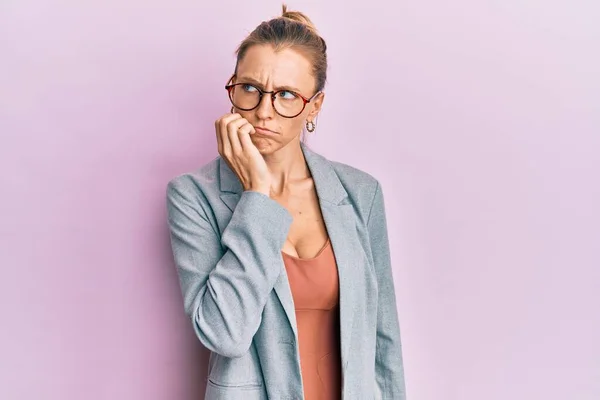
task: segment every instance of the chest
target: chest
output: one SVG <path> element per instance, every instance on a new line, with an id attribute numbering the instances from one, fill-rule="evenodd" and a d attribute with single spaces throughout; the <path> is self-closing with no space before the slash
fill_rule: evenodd
<path id="1" fill-rule="evenodd" d="M 318 254 L 323 248 L 328 239 L 328 235 L 317 195 L 314 189 L 301 193 L 291 194 L 274 199 L 288 210 L 293 217 L 293 221 L 290 228 L 287 238 L 282 249 L 286 253 L 298 258 L 312 258 Z"/>

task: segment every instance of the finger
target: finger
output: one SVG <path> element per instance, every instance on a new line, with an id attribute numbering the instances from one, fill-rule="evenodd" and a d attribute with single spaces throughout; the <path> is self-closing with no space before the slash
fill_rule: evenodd
<path id="1" fill-rule="evenodd" d="M 240 119 L 243 117 L 239 114 L 235 113 L 231 114 L 227 114 L 219 119 L 216 124 L 217 131 L 221 134 L 221 138 L 222 137 L 227 134 L 226 133 L 228 124 L 238 119 Z"/>
<path id="2" fill-rule="evenodd" d="M 228 137 L 231 147 L 233 155 L 234 154 L 238 156 L 240 156 L 243 150 L 242 145 L 239 138 L 239 131 L 241 127 L 237 128 L 231 124 L 230 123 L 228 133 Z"/>
<path id="3" fill-rule="evenodd" d="M 220 149 L 220 153 L 222 156 L 229 157 L 231 154 L 232 150 L 230 142 L 228 135 L 228 126 L 231 122 L 242 118 L 240 114 L 235 113 L 233 114 L 229 114 L 221 118 L 218 122 L 217 133 L 218 139 L 221 143 Z"/>
<path id="4" fill-rule="evenodd" d="M 250 135 L 255 133 L 256 132 L 254 126 L 250 123 L 247 120 L 246 123 L 242 125 L 240 129 L 244 129 Z"/>
<path id="5" fill-rule="evenodd" d="M 220 132 L 220 118 L 216 120 L 215 121 L 215 129 L 216 139 L 217 141 L 218 153 L 222 155 L 223 147 L 223 143 L 222 138 Z"/>
<path id="6" fill-rule="evenodd" d="M 247 120 L 243 118 L 239 118 L 232 121 L 227 124 L 227 130 L 230 132 L 236 132 L 243 126 L 249 124 Z"/>
<path id="7" fill-rule="evenodd" d="M 242 118 L 241 114 L 237 113 L 228 113 L 223 116 L 222 119 L 225 123 L 226 124 L 234 120 Z"/>
<path id="8" fill-rule="evenodd" d="M 239 137 L 239 129 L 249 123 L 244 118 L 240 118 L 230 122 L 227 126 L 228 134 L 227 134 L 229 141 L 233 154 L 241 154 L 242 150 L 242 146 Z"/>
<path id="9" fill-rule="evenodd" d="M 252 141 L 252 139 L 250 135 L 247 130 L 241 130 L 239 134 L 239 139 L 242 146 L 243 151 L 247 154 L 255 150 L 256 149 L 257 151 L 256 147 Z"/>
<path id="10" fill-rule="evenodd" d="M 255 147 L 250 136 L 255 132 L 253 125 L 248 123 L 241 126 L 238 130 L 238 135 L 243 151 L 247 151 L 250 147 L 249 146 Z"/>

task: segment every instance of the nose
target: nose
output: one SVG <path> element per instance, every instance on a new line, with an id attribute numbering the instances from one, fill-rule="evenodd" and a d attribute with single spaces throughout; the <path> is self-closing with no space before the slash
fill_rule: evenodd
<path id="1" fill-rule="evenodd" d="M 272 99 L 272 93 L 265 93 L 262 97 L 256 110 L 256 114 L 259 119 L 268 119 L 273 117 L 275 113 L 273 106 Z"/>

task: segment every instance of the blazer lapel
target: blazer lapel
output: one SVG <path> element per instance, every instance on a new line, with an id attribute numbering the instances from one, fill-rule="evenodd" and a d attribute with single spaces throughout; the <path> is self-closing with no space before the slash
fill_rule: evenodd
<path id="1" fill-rule="evenodd" d="M 348 203 L 348 196 L 329 160 L 309 149 L 305 144 L 301 143 L 301 147 L 316 188 L 319 204 L 334 253 L 338 270 L 339 284 L 341 347 L 342 365 L 346 367 L 354 314 L 354 288 L 357 265 L 359 259 L 357 251 L 361 245 L 358 239 L 355 222 L 355 216 L 352 204 Z M 221 199 L 232 212 L 239 201 L 243 188 L 237 176 L 221 158 L 219 163 Z M 274 290 L 278 297 L 286 314 L 297 340 L 297 325 L 292 294 L 282 257 L 281 262 L 281 273 L 274 286 Z"/>
<path id="2" fill-rule="evenodd" d="M 353 205 L 348 202 L 348 195 L 329 160 L 318 154 L 313 152 L 305 145 L 301 144 L 307 163 L 312 174 L 325 224 L 332 246 L 338 270 L 339 284 L 339 297 L 341 341 L 341 354 L 343 368 L 347 365 L 349 348 L 354 316 L 354 305 L 361 299 L 356 299 L 354 285 L 358 284 L 356 280 L 357 274 L 358 263 L 361 259 L 358 250 L 361 246 L 356 228 L 356 218 Z"/>

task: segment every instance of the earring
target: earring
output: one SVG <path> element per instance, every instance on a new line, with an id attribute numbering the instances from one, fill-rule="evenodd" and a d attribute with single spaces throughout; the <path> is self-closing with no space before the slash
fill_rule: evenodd
<path id="1" fill-rule="evenodd" d="M 306 123 L 306 127 L 307 131 L 313 133 L 316 127 L 315 123 L 311 121 L 307 121 Z"/>

